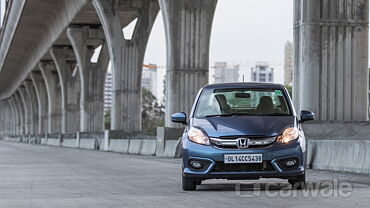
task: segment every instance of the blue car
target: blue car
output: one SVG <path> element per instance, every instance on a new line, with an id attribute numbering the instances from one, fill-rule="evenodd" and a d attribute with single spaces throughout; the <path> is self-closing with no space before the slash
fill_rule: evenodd
<path id="1" fill-rule="evenodd" d="M 214 84 L 203 87 L 198 94 L 189 117 L 184 113 L 177 113 L 171 116 L 172 122 L 180 123 L 186 125 L 182 140 L 182 157 L 183 161 L 182 176 L 182 190 L 193 190 L 205 180 L 210 179 L 226 179 L 231 180 L 273 178 L 287 179 L 294 187 L 299 189 L 304 188 L 306 182 L 305 172 L 306 143 L 301 123 L 310 120 L 314 120 L 314 113 L 307 111 L 302 111 L 298 117 L 290 97 L 285 87 L 279 84 L 257 83 L 232 83 L 228 84 Z"/>

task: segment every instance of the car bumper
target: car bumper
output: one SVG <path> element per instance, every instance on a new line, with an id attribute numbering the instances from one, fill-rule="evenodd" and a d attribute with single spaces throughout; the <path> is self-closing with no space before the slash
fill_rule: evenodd
<path id="1" fill-rule="evenodd" d="M 302 151 L 301 144 L 299 141 L 287 145 L 275 144 L 266 148 L 239 150 L 231 150 L 219 149 L 209 146 L 200 145 L 187 141 L 183 145 L 183 174 L 185 177 L 199 179 L 244 179 L 275 178 L 291 179 L 304 174 L 305 170 L 304 166 L 305 162 L 305 152 Z M 234 171 L 230 170 L 224 171 L 216 166 L 223 165 L 224 157 L 225 154 L 262 154 L 264 163 L 268 164 L 271 168 L 267 170 L 253 170 L 253 169 L 246 171 Z M 208 164 L 205 168 L 198 170 L 190 167 L 190 160 L 201 160 Z M 290 158 L 294 158 L 298 159 L 298 164 L 293 168 L 287 168 L 280 162 Z M 247 163 L 242 165 L 248 165 Z"/>

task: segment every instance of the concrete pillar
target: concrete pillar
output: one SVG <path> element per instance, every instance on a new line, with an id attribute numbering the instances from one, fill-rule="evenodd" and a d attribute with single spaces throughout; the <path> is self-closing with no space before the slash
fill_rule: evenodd
<path id="1" fill-rule="evenodd" d="M 368 43 L 369 0 L 350 0 L 344 1 L 340 0 L 336 1 L 324 0 L 321 3 L 315 0 L 298 0 L 294 2 L 295 17 L 294 28 L 295 54 L 294 87 L 294 99 L 297 110 L 312 110 L 316 115 L 319 120 L 334 120 L 357 121 L 364 121 L 368 120 Z"/>
<path id="2" fill-rule="evenodd" d="M 4 101 L 0 101 L 0 138 L 1 138 L 5 135 L 5 131 L 6 115 L 6 111 L 5 107 L 6 108 L 4 104 Z"/>
<path id="3" fill-rule="evenodd" d="M 39 65 L 41 71 L 46 85 L 46 87 L 48 98 L 48 133 L 61 133 L 61 124 L 62 118 L 61 111 L 62 107 L 61 100 L 61 91 L 60 86 L 59 79 L 54 63 L 50 62 L 41 62 Z"/>
<path id="4" fill-rule="evenodd" d="M 6 130 L 7 114 L 7 110 L 6 101 L 0 101 L 0 137 L 4 137 L 2 136 L 6 135 Z"/>
<path id="5" fill-rule="evenodd" d="M 31 116 L 32 114 L 30 106 L 30 102 L 27 96 L 27 94 L 24 86 L 23 85 L 18 89 L 20 101 L 24 113 L 23 116 L 24 114 L 23 120 L 24 118 L 24 135 L 28 135 L 27 136 L 31 134 L 32 125 Z"/>
<path id="6" fill-rule="evenodd" d="M 45 83 L 42 74 L 39 72 L 31 72 L 30 76 L 35 90 L 36 96 L 38 103 L 38 111 L 37 109 L 38 115 L 38 129 L 37 131 L 39 135 L 47 134 L 48 130 L 48 96 Z"/>
<path id="7" fill-rule="evenodd" d="M 13 99 L 11 96 L 8 100 L 11 112 L 11 117 L 10 132 L 11 132 L 10 134 L 14 136 L 15 134 L 16 136 L 17 127 L 16 129 L 17 121 L 17 116 L 18 118 L 17 112 L 14 105 L 13 100 Z"/>
<path id="8" fill-rule="evenodd" d="M 12 133 L 13 131 L 12 135 L 17 135 L 19 130 L 19 115 L 17 107 L 15 102 L 15 98 L 13 94 L 9 99 L 9 102 L 13 112 L 13 124 Z"/>
<path id="9" fill-rule="evenodd" d="M 76 67 L 75 61 L 69 62 L 68 63 L 67 59 L 72 56 L 74 57 L 73 50 L 68 48 L 54 47 L 50 52 L 56 67 L 59 77 L 61 91 L 62 119 L 61 127 L 62 129 L 61 133 L 67 134 L 74 133 L 80 130 L 79 126 L 80 118 L 79 99 L 80 99 L 79 85 L 79 81 L 78 74 L 74 75 L 73 76 L 73 72 Z"/>
<path id="10" fill-rule="evenodd" d="M 31 124 L 32 129 L 30 130 L 32 135 L 34 135 L 38 134 L 39 117 L 38 116 L 38 102 L 34 87 L 32 81 L 28 79 L 29 80 L 24 81 L 24 84 L 26 92 L 27 97 L 30 102 L 30 106 L 29 107 L 31 111 L 31 120 L 32 126 Z"/>
<path id="11" fill-rule="evenodd" d="M 112 93 L 111 130 L 121 130 L 127 132 L 136 132 L 141 131 L 141 80 L 144 57 L 147 43 L 152 27 L 158 13 L 159 7 L 157 0 L 127 1 L 103 0 L 93 0 L 93 4 L 98 14 L 103 27 L 109 51 L 110 58 L 112 65 L 113 82 Z M 125 39 L 122 33 L 123 22 L 120 16 L 121 11 L 128 12 L 135 14 L 138 18 L 134 33 L 131 40 Z"/>
<path id="12" fill-rule="evenodd" d="M 105 78 L 109 62 L 109 58 L 106 45 L 103 43 L 104 35 L 101 29 L 95 29 L 76 27 L 70 27 L 67 32 L 68 37 L 73 47 L 77 61 L 81 82 L 81 94 L 80 105 L 81 117 L 80 126 L 81 132 L 100 132 L 104 131 L 104 94 Z M 90 60 L 95 48 L 89 46 L 88 42 L 92 40 L 97 40 L 103 44 L 97 63 L 92 63 Z"/>
<path id="13" fill-rule="evenodd" d="M 199 89 L 208 83 L 210 39 L 214 14 L 217 3 L 217 0 L 180 0 L 176 1 L 170 0 L 159 0 L 164 21 L 167 44 L 167 63 L 166 86 L 166 126 L 171 127 L 175 127 L 179 126 L 170 121 L 170 117 L 173 113 L 180 112 L 185 112 L 190 113 L 191 108 Z"/>
<path id="14" fill-rule="evenodd" d="M 3 101 L 4 108 L 3 111 L 4 120 L 2 121 L 4 122 L 3 129 L 3 135 L 9 136 L 10 134 L 11 136 L 12 122 L 13 118 L 12 115 L 12 111 L 11 107 L 9 103 L 9 101 L 8 99 Z"/>
<path id="15" fill-rule="evenodd" d="M 11 126 L 10 125 L 12 117 L 10 116 L 12 112 L 11 111 L 8 100 L 3 100 L 1 101 L 0 102 L 0 137 L 2 137 L 10 135 L 10 130 Z"/>
<path id="16" fill-rule="evenodd" d="M 17 111 L 18 116 L 17 131 L 17 136 L 22 136 L 25 132 L 25 127 L 24 122 L 25 124 L 24 117 L 24 112 L 22 104 L 19 93 L 20 92 L 16 91 L 13 96 L 14 96 L 14 101 L 15 107 Z"/>

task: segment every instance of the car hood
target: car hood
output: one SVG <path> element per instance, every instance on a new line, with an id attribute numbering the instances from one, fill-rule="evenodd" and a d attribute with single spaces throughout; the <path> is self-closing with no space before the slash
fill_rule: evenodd
<path id="1" fill-rule="evenodd" d="M 295 116 L 237 116 L 235 117 L 226 117 L 198 118 L 192 118 L 191 126 L 197 127 L 202 129 L 211 137 L 236 136 L 248 135 L 249 136 L 276 136 L 280 134 L 285 128 L 291 126 L 295 126 Z"/>

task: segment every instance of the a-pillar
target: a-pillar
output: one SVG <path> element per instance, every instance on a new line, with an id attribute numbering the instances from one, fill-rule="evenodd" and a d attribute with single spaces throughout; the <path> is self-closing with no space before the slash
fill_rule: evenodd
<path id="1" fill-rule="evenodd" d="M 78 68 L 81 82 L 81 92 L 80 107 L 81 115 L 80 128 L 81 132 L 100 132 L 104 131 L 104 91 L 106 74 L 109 62 L 109 58 L 106 45 L 104 42 L 104 35 L 101 29 L 94 29 L 83 27 L 70 27 L 67 31 L 68 37 L 73 47 L 78 64 Z M 88 42 L 92 40 L 97 40 L 102 43 L 101 49 L 97 63 L 92 63 L 91 58 L 96 48 L 89 46 Z"/>
<path id="2" fill-rule="evenodd" d="M 42 135 L 48 133 L 48 96 L 45 82 L 41 73 L 42 72 L 32 72 L 30 76 L 35 90 L 37 101 L 38 99 L 38 129 L 37 131 L 39 135 Z"/>
<path id="3" fill-rule="evenodd" d="M 327 120 L 364 121 L 368 120 L 368 41 L 369 0 L 351 0 L 343 1 L 339 0 L 335 1 L 325 0 L 321 1 L 313 0 L 298 0 L 294 1 L 295 7 L 294 39 L 295 45 L 294 98 L 295 104 L 298 110 L 310 110 L 314 112 L 319 120 Z"/>
<path id="4" fill-rule="evenodd" d="M 166 126 L 171 127 L 175 127 L 179 126 L 171 122 L 169 118 L 173 113 L 180 112 L 190 113 L 191 108 L 199 89 L 208 83 L 209 67 L 209 55 L 210 41 L 213 19 L 217 3 L 217 0 L 159 0 L 164 21 L 167 45 L 167 62 L 166 85 Z"/>
<path id="5" fill-rule="evenodd" d="M 127 132 L 136 132 L 141 131 L 141 83 L 143 63 L 148 39 L 153 25 L 159 10 L 158 0 L 126 1 L 104 0 L 93 0 L 93 4 L 98 14 L 103 27 L 108 46 L 112 69 L 113 78 L 112 95 L 111 126 L 111 130 L 121 130 Z M 135 13 L 138 18 L 134 32 L 131 39 L 125 38 L 122 32 L 122 28 L 126 23 L 120 17 L 121 11 Z"/>
<path id="6" fill-rule="evenodd" d="M 31 80 L 29 79 L 25 81 L 24 80 L 24 85 L 29 102 L 30 101 L 29 105 L 31 117 L 31 121 L 32 125 L 31 124 L 32 129 L 31 130 L 31 134 L 34 135 L 38 134 L 38 124 L 39 126 L 38 118 L 39 120 L 38 113 L 38 103 L 37 98 L 33 84 Z"/>
<path id="7" fill-rule="evenodd" d="M 61 91 L 59 83 L 59 78 L 53 62 L 49 62 L 45 61 L 46 62 L 40 62 L 39 66 L 43 76 L 46 86 L 48 98 L 48 133 L 61 133 L 61 122 L 62 118 L 61 111 L 62 107 L 61 100 Z"/>
<path id="8" fill-rule="evenodd" d="M 50 53 L 52 57 L 56 67 L 59 76 L 61 92 L 62 108 L 62 124 L 61 122 L 62 133 L 66 134 L 75 133 L 79 130 L 80 115 L 79 108 L 79 84 L 78 74 L 73 75 L 76 63 L 72 62 L 68 62 L 67 59 L 73 56 L 74 58 L 73 50 L 65 47 L 53 47 Z"/>

